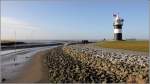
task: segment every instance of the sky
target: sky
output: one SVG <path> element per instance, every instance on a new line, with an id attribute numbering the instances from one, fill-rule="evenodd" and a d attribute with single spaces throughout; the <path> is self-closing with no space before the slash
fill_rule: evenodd
<path id="1" fill-rule="evenodd" d="M 149 0 L 25 0 L 20 1 L 16 0 L 2 0 L 1 3 L 1 39 L 8 40 L 15 40 L 13 39 L 22 40 L 79 40 L 84 39 L 93 40 L 97 40 L 105 38 L 108 39 L 113 39 L 113 18 L 112 14 L 114 13 L 118 13 L 119 12 L 120 17 L 124 18 L 124 24 L 122 29 L 123 33 L 123 39 L 129 38 L 144 39 L 148 39 L 149 35 L 149 30 L 148 26 L 149 26 L 148 22 L 149 14 L 148 7 L 149 9 Z"/>

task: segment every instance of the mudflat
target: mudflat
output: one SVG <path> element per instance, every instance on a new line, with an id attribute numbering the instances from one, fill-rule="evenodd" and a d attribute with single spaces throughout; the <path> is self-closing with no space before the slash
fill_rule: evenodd
<path id="1" fill-rule="evenodd" d="M 37 53 L 37 54 L 34 55 L 36 56 L 33 56 L 31 63 L 27 64 L 24 68 L 21 74 L 18 75 L 18 77 L 16 77 L 16 79 L 12 81 L 8 81 L 8 82 L 15 83 L 42 83 L 40 82 L 45 83 L 49 82 L 48 81 L 48 67 L 47 67 L 45 63 L 44 65 L 44 60 L 47 54 L 47 52 L 50 50 L 45 50 L 47 51 L 42 51 Z"/>

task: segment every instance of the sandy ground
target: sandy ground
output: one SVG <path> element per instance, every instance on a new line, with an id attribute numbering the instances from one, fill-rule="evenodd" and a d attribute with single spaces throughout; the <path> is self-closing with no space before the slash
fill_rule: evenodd
<path id="1" fill-rule="evenodd" d="M 12 81 L 8 81 L 6 82 L 13 83 L 47 83 L 48 81 L 48 67 L 47 67 L 45 63 L 44 65 L 44 58 L 46 57 L 48 50 L 44 51 L 42 51 L 37 53 L 37 54 L 34 55 L 36 56 L 33 56 L 31 63 L 27 64 L 24 69 L 18 77 L 16 77 L 16 79 Z"/>

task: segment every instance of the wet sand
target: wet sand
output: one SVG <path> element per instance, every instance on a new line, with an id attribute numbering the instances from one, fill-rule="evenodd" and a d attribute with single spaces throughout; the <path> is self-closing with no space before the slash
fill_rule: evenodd
<path id="1" fill-rule="evenodd" d="M 21 73 L 14 79 L 16 80 L 8 81 L 6 82 L 9 83 L 47 83 L 48 81 L 48 67 L 47 67 L 45 63 L 44 65 L 44 60 L 49 50 L 45 50 L 47 51 L 42 51 L 37 53 L 32 57 L 32 61 L 23 68 L 23 72 L 22 70 Z"/>

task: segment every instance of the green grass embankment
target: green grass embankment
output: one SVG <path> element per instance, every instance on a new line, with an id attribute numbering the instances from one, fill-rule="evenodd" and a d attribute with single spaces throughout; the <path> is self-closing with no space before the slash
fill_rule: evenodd
<path id="1" fill-rule="evenodd" d="M 100 41 L 102 42 L 98 42 L 97 41 L 96 46 L 101 47 L 107 48 L 122 49 L 135 51 L 148 52 L 149 50 L 149 41 Z"/>

